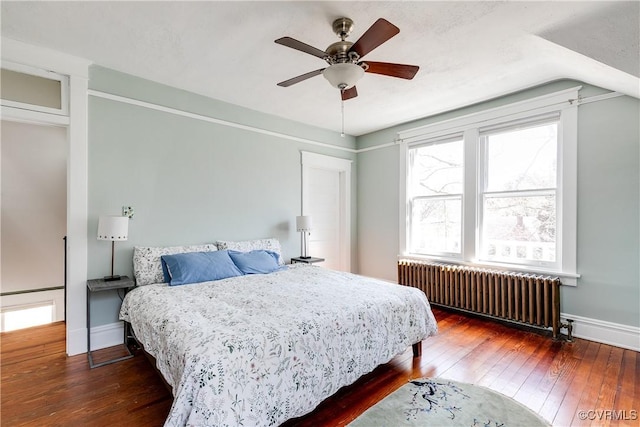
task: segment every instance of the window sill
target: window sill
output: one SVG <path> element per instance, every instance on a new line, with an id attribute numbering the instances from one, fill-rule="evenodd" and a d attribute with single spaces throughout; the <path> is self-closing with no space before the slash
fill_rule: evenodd
<path id="1" fill-rule="evenodd" d="M 500 270 L 543 275 L 558 276 L 561 280 L 563 286 L 577 286 L 577 280 L 581 276 L 575 273 L 557 271 L 548 269 L 525 266 L 517 266 L 509 264 L 493 263 L 484 261 L 482 262 L 467 262 L 457 259 L 446 258 L 433 256 L 407 255 L 400 254 L 397 259 L 405 259 L 453 264 L 462 266 Z"/>

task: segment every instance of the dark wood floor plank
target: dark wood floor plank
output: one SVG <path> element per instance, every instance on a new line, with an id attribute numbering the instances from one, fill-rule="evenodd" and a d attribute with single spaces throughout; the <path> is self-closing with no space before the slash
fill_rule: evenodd
<path id="1" fill-rule="evenodd" d="M 594 342 L 590 342 L 583 359 L 575 372 L 569 388 L 562 401 L 553 420 L 553 424 L 560 426 L 571 425 L 573 419 L 576 414 L 581 397 L 583 392 L 589 385 L 588 381 L 599 352 L 600 344 Z M 579 408 L 582 409 L 590 409 L 588 408 Z M 583 422 L 578 425 L 583 425 Z"/>
<path id="2" fill-rule="evenodd" d="M 352 385 L 341 389 L 322 403 L 311 414 L 285 423 L 283 427 L 330 427 L 345 426 L 368 408 L 412 379 L 437 376 L 481 385 L 510 394 L 557 426 L 588 425 L 592 420 L 581 421 L 575 417 L 578 409 L 601 409 L 626 410 L 627 417 L 640 409 L 640 355 L 636 352 L 578 339 L 575 343 L 554 342 L 549 337 L 517 329 L 497 323 L 440 309 L 433 309 L 439 323 L 439 334 L 424 341 L 422 358 L 413 358 L 411 348 L 361 378 Z M 86 355 L 69 357 L 65 355 L 64 324 L 56 324 L 1 335 L 0 407 L 3 426 L 66 426 L 87 425 L 102 427 L 126 424 L 135 427 L 161 427 L 172 404 L 171 395 L 154 369 L 141 353 L 129 360 L 89 370 Z M 591 425 L 637 426 L 637 420 L 609 420 Z M 110 357 L 123 351 L 122 347 L 101 350 L 96 357 Z"/>
<path id="3" fill-rule="evenodd" d="M 495 378 L 491 383 L 486 386 L 492 389 L 501 392 L 506 388 L 511 386 L 514 381 L 514 377 L 518 377 L 520 371 L 529 359 L 545 349 L 541 347 L 546 343 L 545 338 L 534 334 L 527 334 L 524 338 L 518 352 L 515 352 L 508 365 L 501 373 L 499 377 Z M 522 383 L 513 384 L 519 388 Z M 525 377 L 520 380 L 524 381 Z"/>
<path id="4" fill-rule="evenodd" d="M 586 422 L 580 419 L 579 411 L 593 409 L 597 410 L 600 409 L 596 405 L 601 388 L 604 381 L 604 377 L 603 373 L 605 372 L 613 347 L 604 345 L 600 345 L 599 351 L 587 381 L 588 385 L 584 390 L 576 409 L 572 424 L 575 425 L 590 425 L 590 421 Z"/>
<path id="5" fill-rule="evenodd" d="M 587 350 L 590 346 L 590 341 L 576 340 L 571 343 L 565 343 L 564 347 L 570 350 L 570 357 L 564 367 L 558 366 L 559 371 L 557 374 L 558 378 L 539 409 L 532 405 L 531 408 L 537 412 L 547 420 L 552 420 L 557 414 L 567 393 L 572 393 L 571 386 L 575 378 L 575 374 L 586 355 Z"/>
<path id="6" fill-rule="evenodd" d="M 462 381 L 464 377 L 467 381 L 475 383 L 491 368 L 496 360 L 496 354 L 500 352 L 506 342 L 509 338 L 508 334 L 504 333 L 501 328 L 495 328 L 492 334 L 484 335 L 483 340 L 470 352 L 468 352 L 447 370 L 443 373 L 448 379 Z M 478 332 L 482 335 L 482 331 Z"/>
<path id="7" fill-rule="evenodd" d="M 551 378 L 550 372 L 563 347 L 560 342 L 552 342 L 544 354 L 538 354 L 537 357 L 527 361 L 527 363 L 530 368 L 530 373 L 513 396 L 518 402 L 528 405 L 533 395 L 543 395 L 544 390 L 540 383 Z M 534 365 L 536 358 L 538 362 Z M 547 390 L 551 388 L 550 385 Z"/>
<path id="8" fill-rule="evenodd" d="M 605 369 L 603 381 L 599 393 L 597 400 L 594 407 L 605 411 L 609 410 L 611 411 L 615 410 L 614 404 L 617 391 L 617 386 L 621 369 L 624 350 L 620 348 L 612 347 Z M 611 417 L 605 414 L 604 419 L 596 419 L 591 422 L 591 426 L 600 426 L 607 427 L 611 424 Z"/>
<path id="9" fill-rule="evenodd" d="M 549 367 L 544 378 L 540 382 L 537 389 L 531 393 L 526 405 L 536 412 L 542 412 L 542 406 L 548 401 L 548 407 L 554 409 L 547 413 L 551 414 L 548 419 L 552 419 L 561 403 L 572 379 L 574 372 L 586 350 L 587 345 L 585 341 L 580 340 L 572 343 L 563 343 L 561 349 L 554 358 L 552 363 Z"/>
<path id="10" fill-rule="evenodd" d="M 622 412 L 623 417 L 610 421 L 610 426 L 632 426 L 637 427 L 640 416 L 640 408 L 638 408 L 638 401 L 640 401 L 640 382 L 638 379 L 640 376 L 640 353 L 630 350 L 624 350 L 619 377 L 616 388 L 616 396 L 614 402 L 614 409 Z M 636 420 L 630 419 L 635 417 Z M 622 418 L 630 418 L 628 419 L 620 419 Z"/>

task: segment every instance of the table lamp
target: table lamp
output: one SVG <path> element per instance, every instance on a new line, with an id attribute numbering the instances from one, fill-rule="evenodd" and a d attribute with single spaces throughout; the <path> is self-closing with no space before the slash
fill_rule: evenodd
<path id="1" fill-rule="evenodd" d="M 99 219 L 97 237 L 98 240 L 107 240 L 112 242 L 111 271 L 111 275 L 103 277 L 105 281 L 110 281 L 119 280 L 121 276 L 117 275 L 114 275 L 114 249 L 115 241 L 126 241 L 128 236 L 128 224 L 129 218 L 125 216 L 100 216 Z"/>
<path id="2" fill-rule="evenodd" d="M 304 216 L 296 216 L 296 227 L 298 232 L 302 232 L 303 243 L 302 248 L 302 254 L 299 258 L 306 259 L 312 258 L 308 254 L 308 241 L 307 236 L 309 232 L 312 228 L 312 221 L 311 216 L 307 216 L 303 215 Z"/>

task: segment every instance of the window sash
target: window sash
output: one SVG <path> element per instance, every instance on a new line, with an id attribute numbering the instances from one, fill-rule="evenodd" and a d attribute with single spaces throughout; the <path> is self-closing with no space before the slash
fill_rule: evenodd
<path id="1" fill-rule="evenodd" d="M 409 206 L 409 222 L 408 247 L 411 254 L 423 255 L 444 256 L 449 257 L 460 258 L 462 253 L 463 225 L 463 214 L 462 210 L 463 198 L 463 193 L 453 194 L 430 196 L 417 196 L 410 199 Z M 422 201 L 433 201 L 437 202 L 460 201 L 460 210 L 457 212 L 459 220 L 457 235 L 459 235 L 458 250 L 456 251 L 442 249 L 442 244 L 439 250 L 433 248 L 423 251 L 416 250 L 416 243 L 414 240 L 414 230 L 419 226 L 414 221 L 414 210 L 417 204 Z M 443 225 L 447 228 L 448 224 Z M 438 238 L 437 234 L 434 238 Z"/>
<path id="2" fill-rule="evenodd" d="M 464 219 L 463 208 L 463 192 L 428 194 L 412 194 L 411 192 L 417 179 L 415 172 L 415 161 L 418 150 L 428 147 L 444 144 L 458 142 L 462 142 L 462 151 L 460 154 L 460 161 L 463 171 L 461 186 L 464 189 L 464 139 L 462 133 L 458 132 L 427 140 L 423 140 L 411 146 L 407 152 L 407 167 L 409 172 L 407 176 L 406 184 L 407 198 L 407 223 L 405 240 L 407 243 L 407 250 L 412 253 L 419 255 L 423 255 L 440 256 L 460 259 L 462 255 L 463 240 L 463 223 Z M 459 222 L 459 228 L 457 233 L 460 237 L 457 251 L 441 250 L 415 251 L 414 228 L 418 226 L 414 221 L 414 210 L 418 201 L 460 201 Z"/>
<path id="3" fill-rule="evenodd" d="M 508 122 L 494 124 L 489 127 L 480 128 L 478 133 L 479 153 L 479 164 L 477 202 L 477 240 L 475 248 L 475 256 L 478 261 L 485 262 L 497 262 L 512 265 L 541 267 L 551 269 L 558 269 L 562 267 L 561 261 L 562 239 L 562 201 L 560 197 L 560 182 L 562 154 L 561 116 L 559 111 L 549 113 Z M 555 187 L 514 190 L 489 191 L 489 159 L 488 154 L 490 142 L 488 136 L 549 125 L 556 124 L 558 129 L 556 136 L 556 165 Z M 489 244 L 487 236 L 489 232 L 485 213 L 487 199 L 533 197 L 543 197 L 546 196 L 554 196 L 555 229 L 555 240 L 553 244 L 537 245 L 545 247 L 542 251 L 546 254 L 553 250 L 554 260 L 534 259 L 529 258 L 530 250 L 534 243 L 518 243 L 514 240 L 501 242 L 503 246 L 510 245 L 515 248 L 526 247 L 526 257 L 514 258 L 512 254 L 506 255 L 501 255 L 497 251 L 494 256 L 490 256 L 485 252 Z"/>
<path id="4" fill-rule="evenodd" d="M 478 223 L 479 233 L 477 256 L 478 261 L 496 262 L 526 266 L 535 266 L 547 268 L 559 268 L 559 257 L 561 246 L 561 241 L 559 236 L 558 193 L 555 189 L 542 190 L 483 194 L 479 209 L 481 213 Z M 555 216 L 553 223 L 554 241 L 548 242 L 535 240 L 491 239 L 486 235 L 491 231 L 487 223 L 486 206 L 488 201 L 502 199 L 535 198 L 552 197 Z M 486 248 L 491 245 L 496 248 L 493 256 L 487 253 Z M 511 248 L 508 254 L 504 254 L 497 248 Z M 522 256 L 516 252 L 524 250 L 526 254 Z M 553 254 L 553 260 L 548 259 L 549 253 Z"/>

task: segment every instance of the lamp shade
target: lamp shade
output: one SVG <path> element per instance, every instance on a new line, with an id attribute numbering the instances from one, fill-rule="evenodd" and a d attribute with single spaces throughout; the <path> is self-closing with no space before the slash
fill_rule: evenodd
<path id="1" fill-rule="evenodd" d="M 98 240 L 123 241 L 127 240 L 128 236 L 128 228 L 129 218 L 121 216 L 100 216 L 99 219 L 97 237 Z"/>
<path id="2" fill-rule="evenodd" d="M 297 231 L 301 232 L 304 231 L 310 231 L 312 228 L 312 221 L 311 216 L 297 216 L 296 219 L 296 225 Z"/>
<path id="3" fill-rule="evenodd" d="M 333 86 L 340 89 L 345 89 L 350 88 L 355 85 L 360 78 L 364 75 L 364 69 L 356 64 L 350 63 L 337 63 L 330 66 L 323 71 L 323 75 L 329 82 Z"/>

